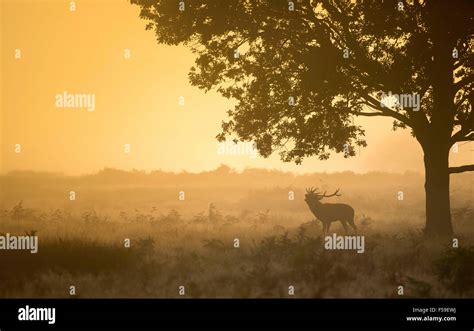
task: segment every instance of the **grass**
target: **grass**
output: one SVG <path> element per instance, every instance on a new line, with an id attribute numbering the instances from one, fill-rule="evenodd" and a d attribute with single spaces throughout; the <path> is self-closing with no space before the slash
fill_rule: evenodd
<path id="1" fill-rule="evenodd" d="M 462 225 L 462 248 L 431 246 L 423 242 L 420 231 L 407 227 L 398 231 L 387 231 L 368 215 L 360 216 L 361 230 L 366 237 L 365 254 L 358 254 L 353 251 L 329 251 L 324 249 L 320 226 L 315 222 L 298 222 L 284 215 L 274 215 L 270 212 L 246 212 L 239 215 L 226 215 L 212 206 L 208 212 L 185 217 L 175 210 L 160 215 L 155 211 L 123 211 L 115 215 L 106 215 L 89 209 L 76 214 L 65 210 L 44 211 L 29 209 L 19 202 L 10 209 L 1 211 L 0 232 L 15 234 L 36 233 L 39 237 L 39 249 L 37 254 L 13 251 L 0 251 L 0 297 L 69 297 L 69 285 L 77 286 L 77 297 L 178 297 L 178 286 L 185 285 L 187 297 L 288 297 L 288 286 L 295 286 L 295 297 L 397 297 L 397 285 L 404 285 L 406 297 L 472 297 L 474 293 L 473 268 L 474 252 L 470 223 L 461 217 L 472 215 L 469 211 L 462 210 L 455 223 Z M 240 239 L 240 248 L 234 248 L 234 238 Z M 123 246 L 126 238 L 131 240 L 130 248 Z M 334 227 L 336 231 L 341 231 L 339 225 Z"/>

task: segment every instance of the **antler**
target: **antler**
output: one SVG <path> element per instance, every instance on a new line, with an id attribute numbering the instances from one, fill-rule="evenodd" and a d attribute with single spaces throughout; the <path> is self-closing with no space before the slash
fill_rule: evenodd
<path id="1" fill-rule="evenodd" d="M 328 197 L 337 196 L 341 196 L 341 194 L 338 194 L 339 190 L 338 188 L 334 193 L 330 195 L 326 195 L 326 191 L 327 192 L 326 190 L 322 195 L 319 196 L 324 197 Z"/>
<path id="2" fill-rule="evenodd" d="M 315 187 L 309 187 L 311 188 L 307 188 L 306 191 L 308 193 L 316 193 L 316 189 L 313 188 Z"/>

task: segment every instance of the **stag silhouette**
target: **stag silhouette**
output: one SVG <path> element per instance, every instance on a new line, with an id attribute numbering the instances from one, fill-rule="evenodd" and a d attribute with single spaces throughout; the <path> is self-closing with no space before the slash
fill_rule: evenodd
<path id="1" fill-rule="evenodd" d="M 348 232 L 348 227 L 347 223 L 349 223 L 354 230 L 354 232 L 357 232 L 357 228 L 354 222 L 354 210 L 350 205 L 339 203 L 323 203 L 320 201 L 324 198 L 335 196 L 340 196 L 338 188 L 332 195 L 326 195 L 326 190 L 323 194 L 319 193 L 317 189 L 311 188 L 306 190 L 305 200 L 313 214 L 322 222 L 324 235 L 326 235 L 329 231 L 330 226 L 332 222 L 341 221 L 346 233 Z"/>

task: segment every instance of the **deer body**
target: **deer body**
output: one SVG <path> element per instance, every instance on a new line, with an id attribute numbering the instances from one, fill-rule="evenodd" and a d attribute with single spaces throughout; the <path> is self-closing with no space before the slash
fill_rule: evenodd
<path id="1" fill-rule="evenodd" d="M 339 203 L 323 203 L 320 201 L 323 197 L 338 196 L 337 191 L 332 195 L 328 196 L 319 194 L 313 190 L 307 190 L 305 200 L 313 214 L 322 222 L 324 235 L 326 235 L 329 231 L 330 226 L 332 222 L 340 221 L 347 233 L 348 231 L 348 223 L 353 228 L 356 233 L 357 229 L 354 223 L 354 210 L 350 205 Z"/>

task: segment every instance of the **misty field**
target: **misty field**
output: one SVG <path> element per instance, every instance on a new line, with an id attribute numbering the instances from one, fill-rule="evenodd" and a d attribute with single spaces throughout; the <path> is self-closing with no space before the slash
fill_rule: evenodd
<path id="1" fill-rule="evenodd" d="M 251 169 L 238 174 L 223 166 L 212 172 L 192 174 L 126 172 L 107 169 L 95 175 L 75 177 L 22 172 L 1 176 L 0 234 L 38 235 L 39 247 L 37 255 L 26 251 L 0 251 L 0 297 L 69 297 L 69 286 L 76 286 L 76 297 L 84 298 L 97 297 L 180 297 L 179 286 L 185 286 L 185 297 L 233 297 L 237 298 L 298 297 L 398 297 L 398 285 L 404 285 L 404 297 L 474 297 L 474 242 L 472 174 L 458 175 L 451 185 L 453 224 L 460 248 L 453 248 L 449 242 L 442 246 L 424 243 L 422 239 L 424 216 L 423 176 L 417 174 L 390 174 L 376 173 L 361 175 L 350 173 L 300 175 Z M 317 186 L 329 191 L 340 188 L 343 196 L 327 200 L 348 203 L 354 207 L 359 234 L 365 235 L 365 252 L 325 250 L 321 224 L 315 220 L 304 201 L 304 189 L 309 186 Z M 332 225 L 331 231 L 344 235 L 342 226 L 338 223 Z M 289 286 L 294 286 L 294 297 L 288 293 Z M 70 199 L 70 191 L 75 192 L 75 200 Z M 184 200 L 179 200 L 179 192 L 184 192 Z M 399 192 L 403 192 L 404 200 L 398 200 Z M 124 245 L 128 238 L 131 246 Z"/>

